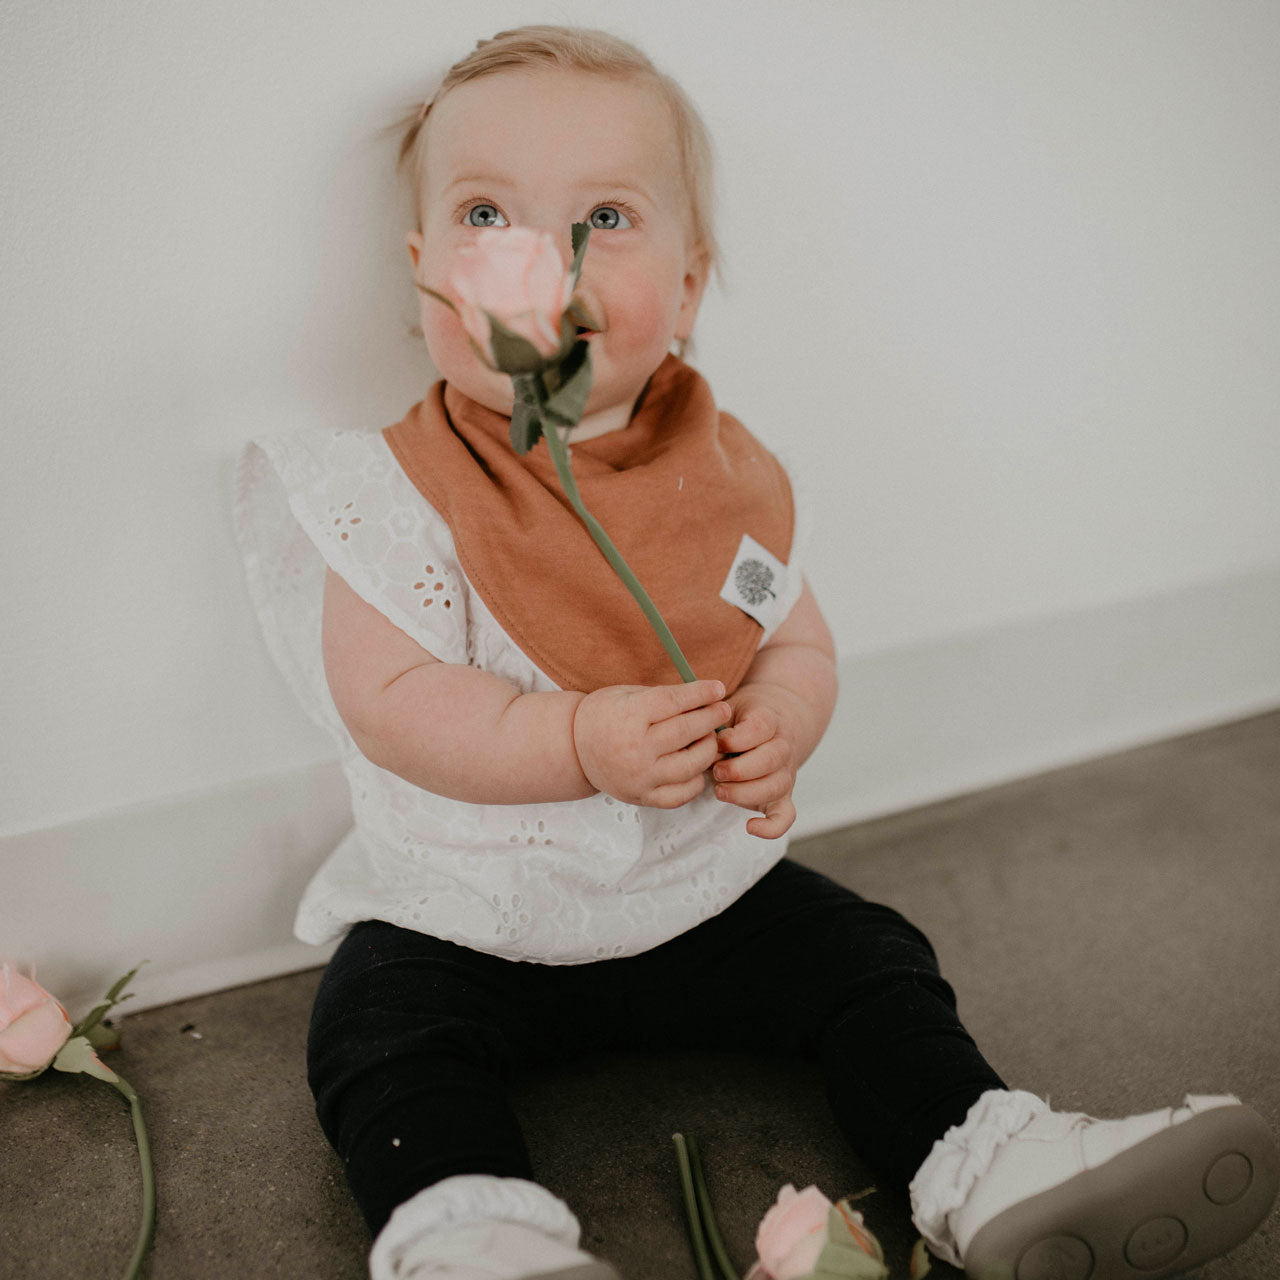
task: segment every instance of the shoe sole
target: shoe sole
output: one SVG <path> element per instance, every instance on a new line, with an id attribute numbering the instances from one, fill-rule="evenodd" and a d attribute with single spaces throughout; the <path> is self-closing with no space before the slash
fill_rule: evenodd
<path id="1" fill-rule="evenodd" d="M 965 1253 L 966 1276 L 981 1280 L 1163 1280 L 1226 1252 L 1248 1236 L 1267 1215 L 1280 1187 L 1280 1152 L 1266 1123 L 1250 1108 L 1235 1105 L 1213 1108 L 1155 1134 L 1109 1160 L 1000 1213 L 977 1232 Z"/>

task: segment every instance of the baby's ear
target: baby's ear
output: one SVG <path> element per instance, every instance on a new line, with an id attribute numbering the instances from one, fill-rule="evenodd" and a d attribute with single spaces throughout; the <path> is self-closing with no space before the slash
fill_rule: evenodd
<path id="1" fill-rule="evenodd" d="M 423 246 L 423 238 L 421 232 L 415 230 L 406 234 L 406 242 L 413 269 L 416 274 Z"/>
<path id="2" fill-rule="evenodd" d="M 688 339 L 691 334 L 708 278 L 710 261 L 708 251 L 700 247 L 689 253 L 686 263 L 686 271 L 682 284 L 682 299 L 674 337 L 682 341 Z"/>

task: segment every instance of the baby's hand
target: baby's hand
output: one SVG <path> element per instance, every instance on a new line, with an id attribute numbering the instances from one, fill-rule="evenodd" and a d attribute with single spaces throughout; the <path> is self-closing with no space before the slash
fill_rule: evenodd
<path id="1" fill-rule="evenodd" d="M 693 799 L 705 788 L 705 774 L 718 756 L 715 728 L 728 722 L 732 712 L 723 700 L 725 689 L 720 681 L 703 680 L 679 685 L 649 686 L 611 686 L 586 695 L 576 710 L 573 726 L 574 745 L 584 774 L 593 787 L 626 803 L 674 810 Z"/>
<path id="2" fill-rule="evenodd" d="M 744 689 L 735 694 L 733 723 L 718 736 L 721 753 L 727 753 L 733 758 L 721 758 L 712 770 L 718 799 L 741 807 L 760 811 L 763 816 L 751 819 L 745 827 L 749 833 L 768 840 L 782 836 L 795 822 L 796 811 L 791 798 L 799 763 L 786 706 L 789 695 L 779 688 L 773 698 L 762 691 Z"/>

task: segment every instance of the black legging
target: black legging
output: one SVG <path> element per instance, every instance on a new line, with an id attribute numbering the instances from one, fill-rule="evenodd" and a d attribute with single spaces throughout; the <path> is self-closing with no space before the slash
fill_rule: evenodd
<path id="1" fill-rule="evenodd" d="M 938 1138 L 988 1089 L 1005 1087 L 957 1018 L 954 996 L 924 935 L 894 910 L 862 899 L 822 875 L 785 860 L 725 911 L 673 940 L 633 957 L 559 966 L 505 960 L 385 923 L 368 921 L 353 928 L 329 964 L 317 994 L 308 1047 L 309 1078 L 322 1127 L 345 1164 L 355 1197 L 375 1234 L 398 1204 L 451 1174 L 480 1173 L 533 1179 L 529 1156 L 505 1092 L 514 1071 L 599 1050 L 662 1048 L 757 1049 L 765 1028 L 770 1046 L 820 1062 L 835 1120 L 853 1147 L 885 1179 L 904 1187 Z"/>

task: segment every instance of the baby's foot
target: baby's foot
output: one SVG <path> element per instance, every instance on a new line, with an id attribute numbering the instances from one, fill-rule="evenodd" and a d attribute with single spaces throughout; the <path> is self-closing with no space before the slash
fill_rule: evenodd
<path id="1" fill-rule="evenodd" d="M 960 1205 L 946 1217 L 956 1251 L 970 1277 L 1000 1276 L 1031 1280 L 1163 1280 L 1228 1251 L 1257 1228 L 1273 1204 L 1280 1181 L 1280 1153 L 1264 1120 L 1234 1097 L 1186 1097 L 1183 1106 L 1114 1121 L 1042 1110 L 1000 1143 Z"/>
<path id="2" fill-rule="evenodd" d="M 444 1228 L 421 1236 L 399 1256 L 394 1273 L 396 1280 L 621 1280 L 610 1266 L 527 1225 L 508 1222 L 482 1222 Z"/>
<path id="3" fill-rule="evenodd" d="M 612 1268 L 578 1248 L 579 1225 L 566 1205 L 546 1189 L 525 1180 L 484 1175 L 457 1175 L 425 1189 L 397 1208 L 378 1236 L 370 1256 L 370 1280 L 621 1280 Z"/>

